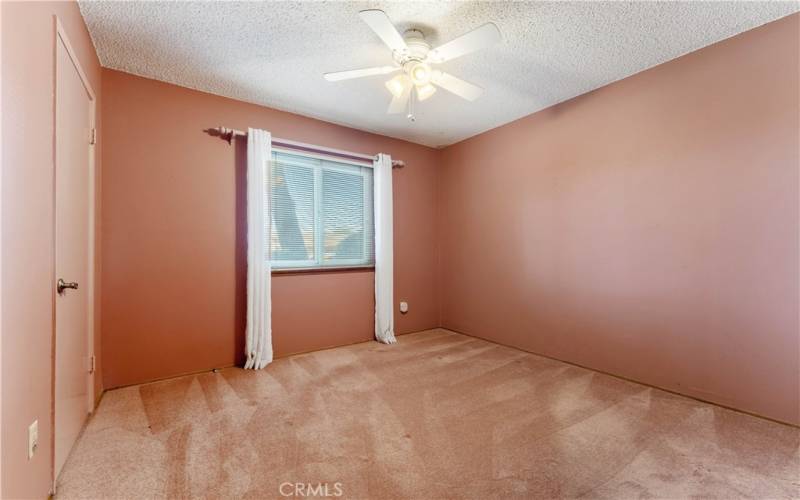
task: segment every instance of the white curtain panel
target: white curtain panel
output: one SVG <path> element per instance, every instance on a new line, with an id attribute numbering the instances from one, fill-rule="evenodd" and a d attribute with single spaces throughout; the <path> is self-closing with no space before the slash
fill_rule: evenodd
<path id="1" fill-rule="evenodd" d="M 375 326 L 375 336 L 377 341 L 387 344 L 395 343 L 393 296 L 393 209 L 392 186 L 392 158 L 386 154 L 379 154 L 374 163 L 374 198 L 375 250 L 375 292 L 376 303 Z"/>
<path id="2" fill-rule="evenodd" d="M 269 210 L 271 147 L 271 134 L 264 130 L 249 128 L 248 132 L 247 145 L 247 314 L 246 337 L 246 369 L 262 369 L 273 360 L 271 325 L 271 269 L 268 242 L 271 217 Z"/>

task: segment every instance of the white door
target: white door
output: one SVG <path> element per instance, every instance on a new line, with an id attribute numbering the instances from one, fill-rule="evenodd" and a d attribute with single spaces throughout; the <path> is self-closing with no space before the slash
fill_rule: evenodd
<path id="1" fill-rule="evenodd" d="M 80 433 L 88 415 L 89 384 L 91 380 L 89 369 L 90 307 L 90 280 L 93 276 L 90 267 L 92 232 L 90 228 L 91 198 L 93 194 L 90 135 L 93 124 L 93 97 L 83 82 L 82 73 L 74 62 L 67 45 L 60 33 L 56 38 L 56 103 L 55 108 L 56 140 L 55 191 L 55 279 L 64 286 L 58 286 L 55 301 L 55 351 L 54 432 L 55 478 L 57 478 L 71 449 Z"/>

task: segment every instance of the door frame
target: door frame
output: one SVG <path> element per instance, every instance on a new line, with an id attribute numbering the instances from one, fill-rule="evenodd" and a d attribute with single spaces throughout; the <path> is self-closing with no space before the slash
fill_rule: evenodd
<path id="1" fill-rule="evenodd" d="M 56 262 L 57 251 L 56 230 L 56 175 L 59 168 L 57 161 L 58 156 L 57 145 L 57 98 L 58 78 L 57 73 L 58 43 L 63 45 L 89 97 L 90 105 L 90 130 L 96 130 L 96 116 L 97 104 L 96 95 L 64 28 L 58 16 L 54 15 L 53 74 L 53 127 L 52 131 L 53 157 L 52 235 L 53 245 L 51 273 L 52 300 L 51 365 L 51 425 L 50 431 L 51 443 L 50 456 L 52 484 L 52 492 L 55 493 L 55 433 L 56 423 L 55 419 L 56 359 L 56 301 L 57 297 L 56 284 L 57 277 Z M 88 180 L 89 186 L 88 214 L 87 279 L 86 291 L 87 295 L 87 352 L 90 360 L 94 359 L 95 319 L 95 279 L 96 211 L 96 148 L 97 138 L 94 145 L 87 136 L 87 146 L 89 150 Z M 96 369 L 91 371 L 87 361 L 87 415 L 94 411 Z"/>

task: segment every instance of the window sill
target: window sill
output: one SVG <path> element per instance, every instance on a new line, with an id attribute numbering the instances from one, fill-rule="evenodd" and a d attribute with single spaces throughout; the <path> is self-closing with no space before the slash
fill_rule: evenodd
<path id="1" fill-rule="evenodd" d="M 323 274 L 332 273 L 355 272 L 371 272 L 375 269 L 374 265 L 368 265 L 364 266 L 359 266 L 317 267 L 295 268 L 284 268 L 272 269 L 271 275 L 276 276 L 302 274 Z"/>

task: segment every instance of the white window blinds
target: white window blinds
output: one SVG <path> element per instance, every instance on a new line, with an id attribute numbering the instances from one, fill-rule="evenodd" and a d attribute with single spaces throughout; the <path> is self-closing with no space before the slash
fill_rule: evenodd
<path id="1" fill-rule="evenodd" d="M 300 154 L 274 151 L 271 172 L 272 177 L 271 208 L 272 218 L 270 232 L 271 261 L 274 268 L 326 267 L 339 266 L 370 265 L 374 263 L 373 208 L 373 173 L 372 168 L 355 164 L 333 161 Z"/>

